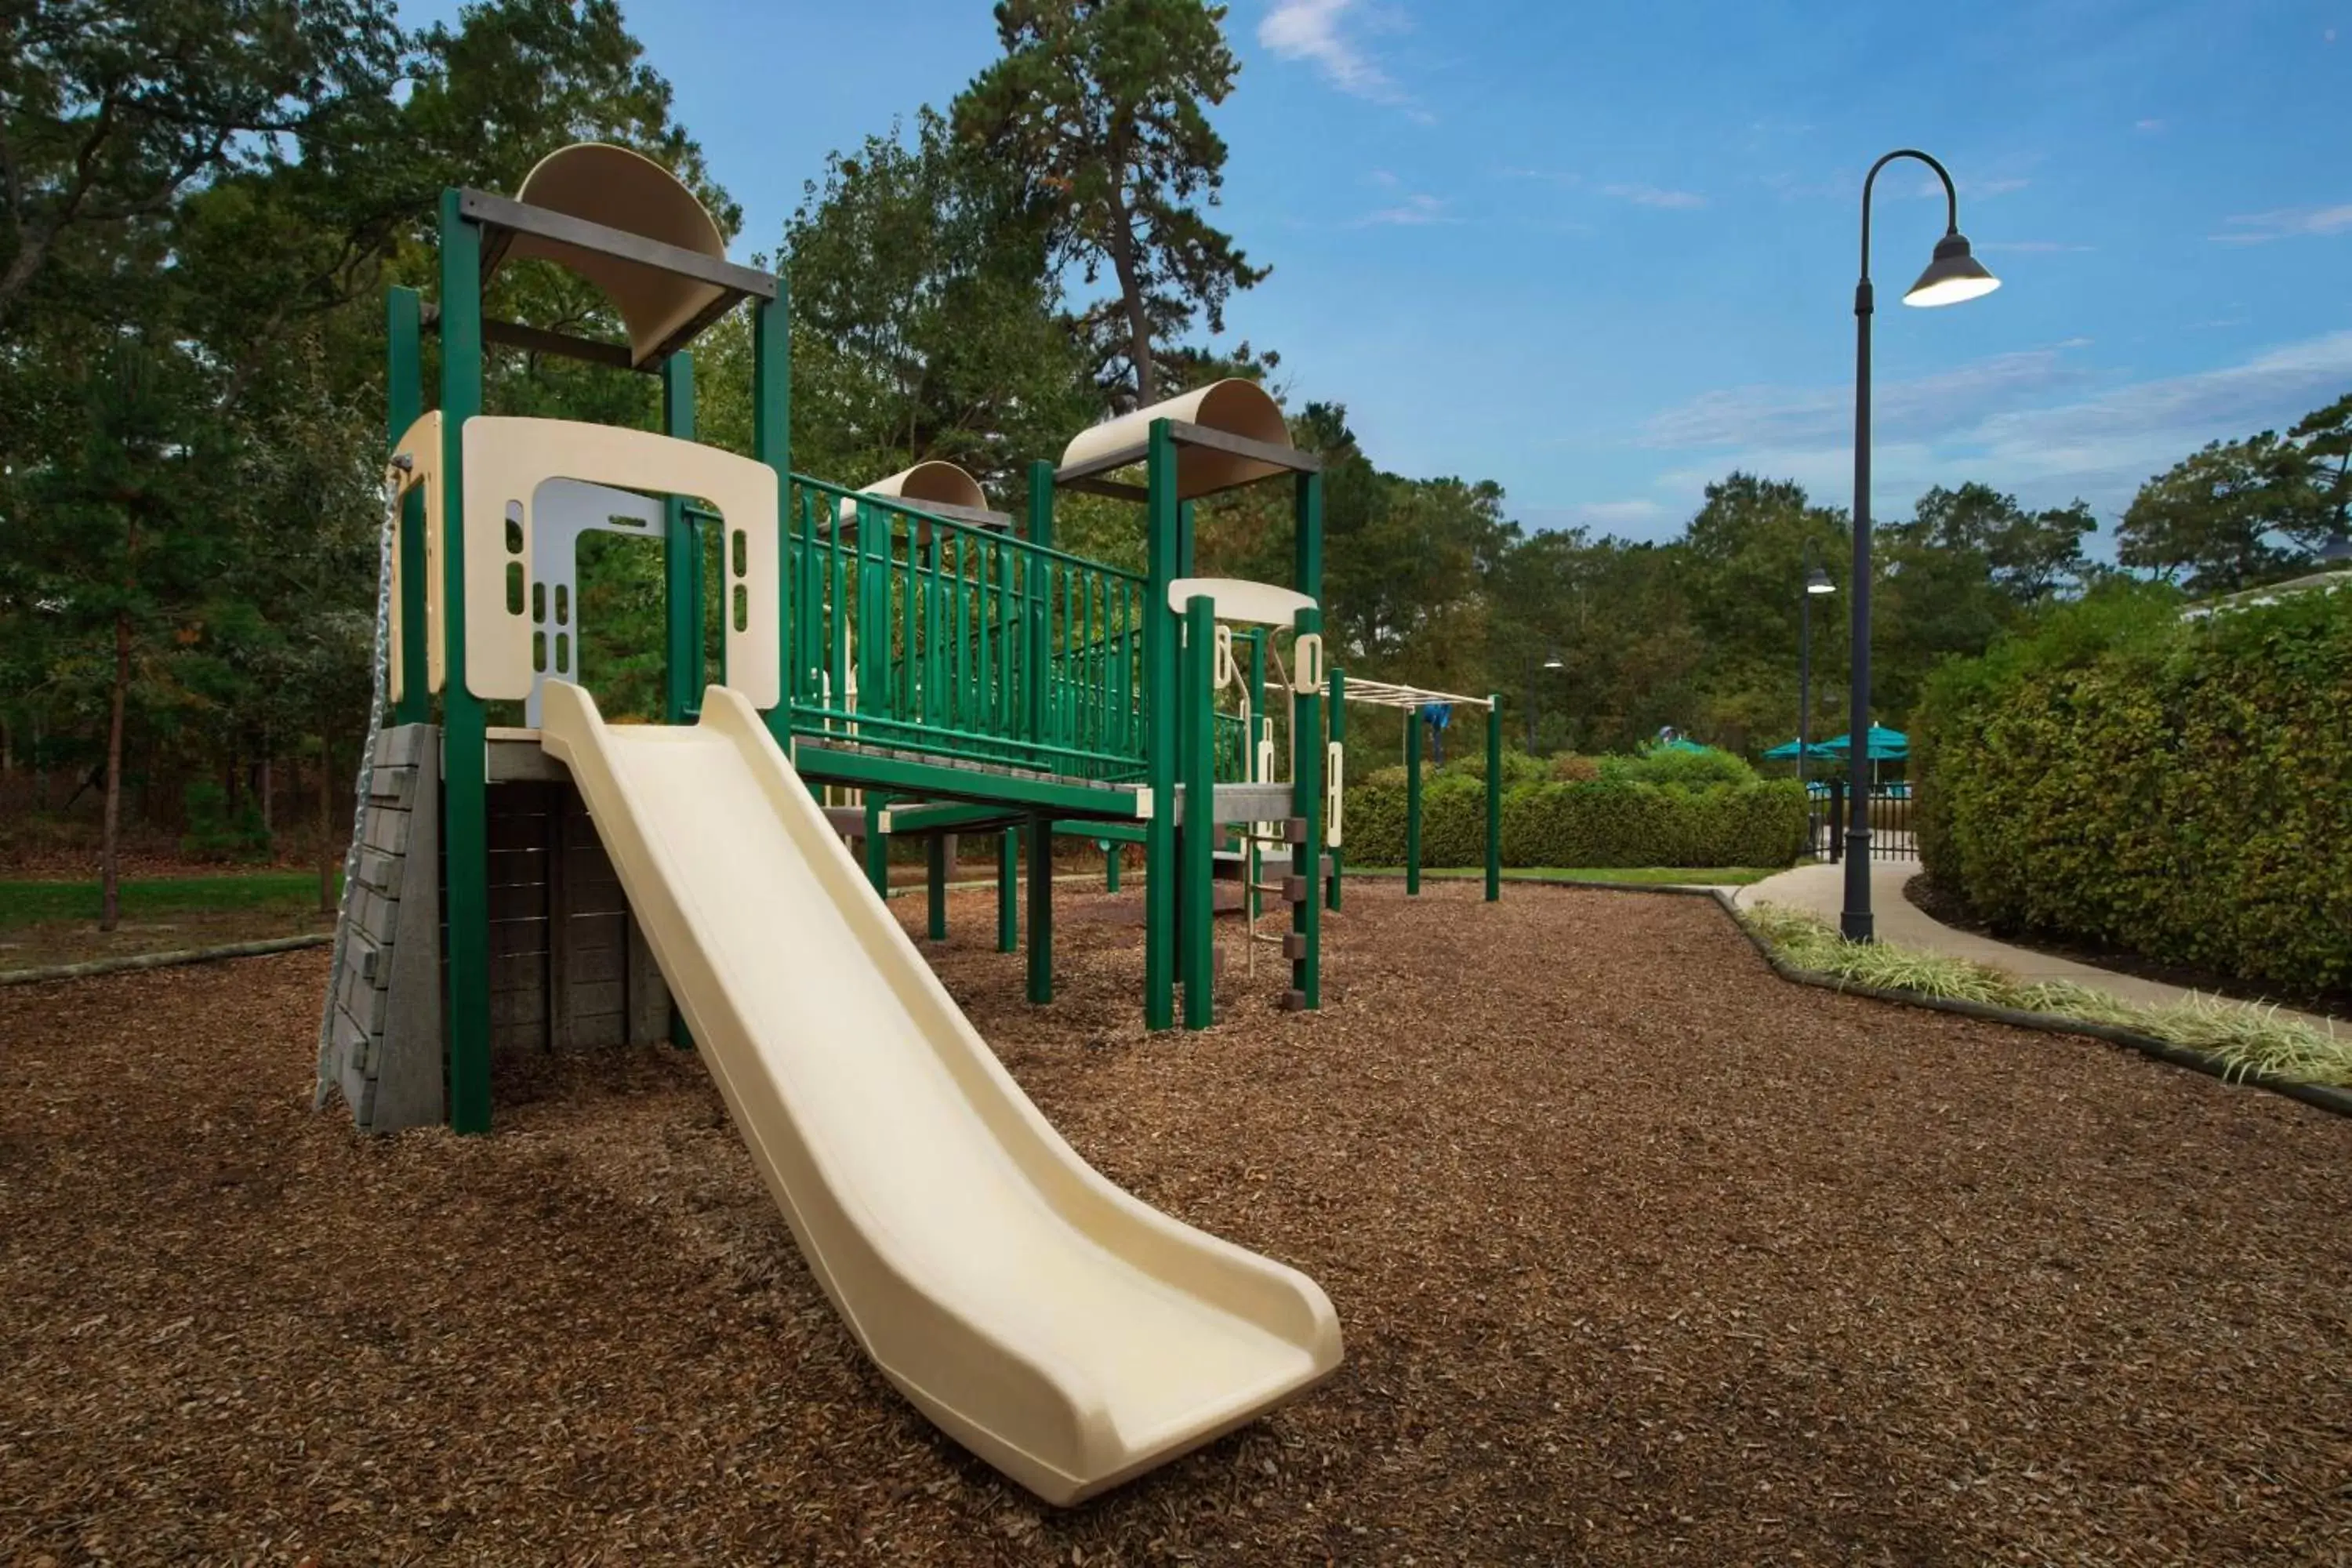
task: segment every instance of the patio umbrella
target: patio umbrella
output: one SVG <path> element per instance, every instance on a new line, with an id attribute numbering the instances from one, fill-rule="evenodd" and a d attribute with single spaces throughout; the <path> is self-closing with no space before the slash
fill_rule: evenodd
<path id="1" fill-rule="evenodd" d="M 1874 723 L 1868 732 L 1868 757 L 1874 762 L 1907 759 L 1907 735 Z M 1818 743 L 1811 754 L 1838 760 L 1847 757 L 1851 745 L 1851 731 Z M 1792 749 L 1788 755 L 1795 755 Z"/>

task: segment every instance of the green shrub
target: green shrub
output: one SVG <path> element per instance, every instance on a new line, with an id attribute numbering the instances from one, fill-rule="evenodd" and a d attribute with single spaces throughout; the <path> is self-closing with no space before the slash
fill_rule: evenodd
<path id="1" fill-rule="evenodd" d="M 2137 587 L 2098 594 L 1978 659 L 1948 664 L 1929 681 L 1913 725 L 1921 848 L 1929 871 L 1997 929 L 2106 942 L 2161 961 L 2314 993 L 2352 986 L 2352 595 L 2305 592 L 2263 605 L 2184 622 L 2169 592 Z"/>
<path id="2" fill-rule="evenodd" d="M 1693 752 L 1660 748 L 1634 755 L 1608 755 L 1596 760 L 1600 777 L 1616 782 L 1699 788 L 1755 783 L 1758 777 L 1752 766 L 1735 753 L 1713 749 Z"/>
<path id="3" fill-rule="evenodd" d="M 1507 790 L 1518 786 L 1541 782 L 1549 775 L 1546 762 L 1516 750 L 1506 750 L 1502 754 L 1504 787 Z M 1448 762 L 1440 772 L 1444 776 L 1464 778 L 1483 784 L 1486 777 L 1486 759 L 1483 752 L 1473 750 Z"/>
<path id="4" fill-rule="evenodd" d="M 1774 866 L 1788 864 L 1803 834 L 1803 796 L 1791 782 L 1770 782 L 1696 790 L 1599 779 L 1571 783 L 1540 781 L 1506 788 L 1501 805 L 1501 848 L 1504 864 L 1516 867 Z M 1448 773 L 1423 787 L 1421 862 L 1429 868 L 1482 865 L 1485 854 L 1485 793 L 1483 782 Z M 1392 866 L 1405 859 L 1406 794 L 1402 780 L 1392 785 L 1370 782 L 1348 786 L 1344 811 L 1345 847 L 1350 861 Z"/>
<path id="5" fill-rule="evenodd" d="M 1601 777 L 1600 765 L 1594 758 L 1572 752 L 1562 752 L 1550 759 L 1549 775 L 1555 782 L 1569 783 L 1594 782 Z"/>

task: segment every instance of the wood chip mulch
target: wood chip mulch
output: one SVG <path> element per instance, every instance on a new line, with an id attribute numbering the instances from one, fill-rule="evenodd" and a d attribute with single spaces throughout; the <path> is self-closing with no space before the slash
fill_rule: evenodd
<path id="1" fill-rule="evenodd" d="M 1229 1018 L 1205 1036 L 1147 1038 L 1139 1026 L 1139 931 L 1114 920 L 1069 920 L 1055 1005 L 1021 1001 L 1022 958 L 993 952 L 993 894 L 960 895 L 940 970 L 1045 1112 L 1105 1173 L 1170 1212 L 1307 1269 L 1335 1300 L 1349 1345 L 1337 1378 L 1271 1417 L 1077 1511 L 1045 1510 L 932 1431 L 864 1363 L 806 1274 L 695 1058 L 660 1050 L 509 1065 L 494 1138 L 360 1140 L 341 1112 L 309 1112 L 319 952 L 0 992 L 0 1561 L 1246 1563 L 2343 1563 L 2352 1552 L 2352 1122 L 2108 1048 L 1783 985 L 1708 904 L 1640 895 L 1440 884 L 1419 900 L 1360 883 L 1330 922 L 1326 1013 L 1294 1017 L 1228 965 Z"/>

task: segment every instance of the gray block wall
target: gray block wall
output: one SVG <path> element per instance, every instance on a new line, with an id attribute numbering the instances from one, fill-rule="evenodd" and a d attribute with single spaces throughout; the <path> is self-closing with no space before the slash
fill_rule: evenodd
<path id="1" fill-rule="evenodd" d="M 378 734 L 356 871 L 342 916 L 341 962 L 331 981 L 335 1010 L 330 1043 L 331 1075 L 362 1131 L 383 1132 L 441 1122 L 446 1116 L 439 908 L 439 731 L 430 724 L 389 727 Z"/>

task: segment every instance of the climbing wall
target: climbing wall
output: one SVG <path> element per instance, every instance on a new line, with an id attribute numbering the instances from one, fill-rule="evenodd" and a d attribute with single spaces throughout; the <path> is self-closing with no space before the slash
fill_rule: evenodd
<path id="1" fill-rule="evenodd" d="M 379 732 L 362 828 L 357 868 L 343 910 L 330 1044 L 329 1071 L 362 1131 L 387 1132 L 443 1121 L 445 1102 L 439 942 L 439 731 L 430 724 L 389 727 Z"/>

